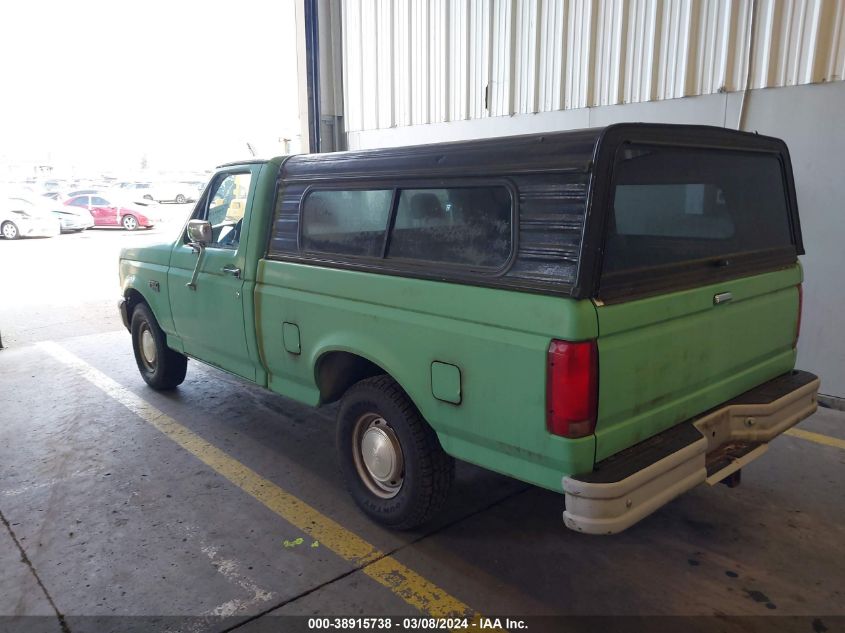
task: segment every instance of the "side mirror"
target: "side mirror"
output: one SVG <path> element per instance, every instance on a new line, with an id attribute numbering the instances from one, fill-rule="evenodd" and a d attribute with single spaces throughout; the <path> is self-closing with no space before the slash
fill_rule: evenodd
<path id="1" fill-rule="evenodd" d="M 203 220 L 194 219 L 188 221 L 187 230 L 188 239 L 191 243 L 196 244 L 201 247 L 204 247 L 212 241 L 212 228 L 210 222 Z"/>
<path id="2" fill-rule="evenodd" d="M 195 291 L 200 267 L 207 244 L 212 241 L 212 230 L 211 223 L 205 220 L 193 219 L 188 222 L 187 229 L 187 233 L 189 241 L 189 245 L 198 255 L 196 263 L 190 281 L 185 285 L 190 289 Z"/>

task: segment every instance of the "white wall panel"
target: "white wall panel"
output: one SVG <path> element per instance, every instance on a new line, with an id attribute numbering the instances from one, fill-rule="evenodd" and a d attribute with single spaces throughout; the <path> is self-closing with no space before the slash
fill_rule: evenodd
<path id="1" fill-rule="evenodd" d="M 539 46 L 537 50 L 537 66 L 538 70 L 537 79 L 537 111 L 553 111 L 562 109 L 563 97 L 563 72 L 568 56 L 564 38 L 564 33 L 566 21 L 566 4 L 557 0 L 540 0 Z"/>
<path id="2" fill-rule="evenodd" d="M 625 49 L 622 103 L 649 101 L 654 98 L 656 65 L 655 61 L 658 44 L 658 18 L 661 14 L 658 10 L 660 0 L 632 0 L 626 3 L 627 13 L 625 17 Z"/>
<path id="3" fill-rule="evenodd" d="M 392 94 L 387 96 L 394 99 L 394 126 L 406 126 L 411 125 L 411 97 L 412 93 L 411 76 L 411 36 L 412 26 L 410 6 L 407 2 L 393 3 L 393 73 Z M 342 33 L 344 51 L 348 45 L 347 35 Z M 347 130 L 355 129 L 348 118 L 345 125 Z M 344 3 L 344 9 L 350 8 L 352 5 Z"/>
<path id="4" fill-rule="evenodd" d="M 625 8 L 626 0 L 602 0 L 593 6 L 597 9 L 594 26 L 595 32 L 595 61 L 587 71 L 593 73 L 590 79 L 593 92 L 590 105 L 609 105 L 619 103 L 622 97 L 622 72 L 625 67 L 625 39 L 627 32 L 625 25 L 626 13 Z"/>
<path id="5" fill-rule="evenodd" d="M 342 13 L 342 26 L 344 43 L 343 58 L 344 117 L 347 130 L 360 130 L 364 129 L 361 111 L 362 111 L 363 99 L 361 92 L 362 75 L 364 66 L 361 59 L 362 49 L 360 38 L 361 29 L 360 24 L 361 15 L 360 0 L 345 0 Z"/>
<path id="6" fill-rule="evenodd" d="M 377 80 L 375 86 L 377 128 L 389 128 L 394 125 L 395 119 L 396 88 L 394 81 L 395 72 L 394 63 L 394 47 L 395 33 L 393 27 L 393 10 L 394 4 L 392 0 L 377 0 L 376 15 L 376 33 L 381 35 L 377 36 L 376 45 Z"/>
<path id="7" fill-rule="evenodd" d="M 590 105 L 589 94 L 589 70 L 593 61 L 594 51 L 597 45 L 594 35 L 595 0 L 567 0 L 567 14 L 566 29 L 564 33 L 565 41 L 568 51 L 568 61 L 564 69 L 564 109 L 570 109 L 583 107 Z"/>
<path id="8" fill-rule="evenodd" d="M 429 122 L 442 122 L 448 120 L 448 97 L 449 93 L 448 72 L 449 66 L 455 63 L 455 59 L 451 58 L 449 45 L 450 39 L 450 27 L 448 6 L 450 0 L 428 0 L 429 10 L 429 96 Z"/>
<path id="9" fill-rule="evenodd" d="M 380 66 L 378 52 L 380 40 L 379 36 L 376 0 L 360 0 L 360 47 L 361 53 L 359 58 L 363 69 L 371 69 L 366 72 L 361 72 L 361 124 L 364 129 L 378 128 L 378 116 L 379 94 L 381 90 L 380 75 Z"/>
<path id="10" fill-rule="evenodd" d="M 512 84 L 514 63 L 516 55 L 515 50 L 515 35 L 514 23 L 515 3 L 510 0 L 490 0 L 492 7 L 492 39 L 490 81 L 489 88 L 489 109 L 492 117 L 513 114 L 512 103 L 514 88 Z"/>
<path id="11" fill-rule="evenodd" d="M 525 0 L 515 5 L 515 27 L 514 100 L 513 107 L 516 112 L 537 112 L 538 72 L 538 59 L 540 39 L 539 32 L 539 20 L 540 0 Z"/>
<path id="12" fill-rule="evenodd" d="M 430 38 L 429 5 L 427 0 L 410 0 L 411 7 L 410 14 L 411 25 L 410 32 L 411 46 L 410 50 L 411 112 L 411 124 L 422 124 L 432 122 L 429 116 L 429 94 L 432 88 L 432 82 L 429 76 L 430 65 L 429 54 Z"/>
<path id="13" fill-rule="evenodd" d="M 448 42 L 448 54 L 446 58 L 446 64 L 448 75 L 447 96 L 447 120 L 459 120 L 469 118 L 470 58 L 469 54 L 470 30 L 470 6 L 468 2 L 447 2 L 449 27 Z"/>
<path id="14" fill-rule="evenodd" d="M 489 90 L 491 43 L 491 13 L 489 0 L 469 0 L 469 22 L 468 35 L 469 47 L 468 51 L 469 59 L 469 119 L 479 119 L 489 116 L 488 101 Z"/>
<path id="15" fill-rule="evenodd" d="M 752 88 L 784 86 L 839 80 L 845 75 L 845 0 L 343 0 L 343 34 L 346 130 L 352 131 L 639 102 L 744 90 L 749 72 L 749 47 L 753 40 L 750 74 Z"/>

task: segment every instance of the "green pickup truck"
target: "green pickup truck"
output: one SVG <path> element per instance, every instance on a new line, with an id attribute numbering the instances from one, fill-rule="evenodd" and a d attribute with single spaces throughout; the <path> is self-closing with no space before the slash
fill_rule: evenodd
<path id="1" fill-rule="evenodd" d="M 741 467 L 764 452 L 770 440 L 815 411 L 819 380 L 794 368 L 800 320 L 803 247 L 789 153 L 779 139 L 711 127 L 625 124 L 605 128 L 322 155 L 301 155 L 224 165 L 216 171 L 183 230 L 171 242 L 124 250 L 120 256 L 121 311 L 142 377 L 154 389 L 173 389 L 184 380 L 188 356 L 314 407 L 339 401 L 336 438 L 340 466 L 353 499 L 372 520 L 400 530 L 428 521 L 449 494 L 456 458 L 565 494 L 564 524 L 580 532 L 609 534 L 624 530 L 683 492 L 703 482 L 738 483 Z"/>

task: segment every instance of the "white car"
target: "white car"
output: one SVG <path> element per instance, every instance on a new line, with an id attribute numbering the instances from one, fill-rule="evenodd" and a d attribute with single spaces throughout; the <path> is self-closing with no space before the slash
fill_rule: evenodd
<path id="1" fill-rule="evenodd" d="M 180 204 L 196 201 L 198 194 L 196 186 L 186 182 L 122 182 L 112 187 L 112 191 L 120 194 L 125 199 L 135 202 L 149 201 L 162 202 L 174 202 Z"/>
<path id="2" fill-rule="evenodd" d="M 53 215 L 48 208 L 33 203 L 25 198 L 18 196 L 7 196 L 0 199 L 0 235 L 7 239 L 16 239 L 22 237 L 51 237 L 59 234 L 61 230 L 61 221 Z"/>
<path id="3" fill-rule="evenodd" d="M 88 210 L 63 204 L 59 202 L 48 201 L 48 203 L 39 203 L 60 221 L 61 232 L 78 232 L 93 227 L 95 223 L 93 215 Z"/>
<path id="4" fill-rule="evenodd" d="M 154 200 L 158 202 L 173 202 L 179 204 L 196 201 L 197 197 L 197 191 L 196 187 L 184 182 L 159 182 L 152 184 L 151 193 Z"/>

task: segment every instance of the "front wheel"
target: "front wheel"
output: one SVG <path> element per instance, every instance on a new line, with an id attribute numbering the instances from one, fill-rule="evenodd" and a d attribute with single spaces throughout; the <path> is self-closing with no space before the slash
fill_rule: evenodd
<path id="1" fill-rule="evenodd" d="M 19 232 L 17 227 L 14 223 L 10 221 L 5 221 L 0 228 L 0 231 L 6 239 L 14 240 L 19 238 Z"/>
<path id="2" fill-rule="evenodd" d="M 454 460 L 444 452 L 434 431 L 426 422 L 400 386 L 388 376 L 383 375 L 364 380 L 353 386 L 344 396 L 338 413 L 337 444 L 341 469 L 352 497 L 365 514 L 378 523 L 394 529 L 411 529 L 429 520 L 445 502 L 454 477 Z"/>
<path id="3" fill-rule="evenodd" d="M 122 220 L 122 224 L 125 230 L 132 231 L 138 228 L 138 221 L 134 216 L 130 215 L 125 215 Z"/>
<path id="4" fill-rule="evenodd" d="M 165 334 L 159 326 L 149 307 L 145 304 L 141 303 L 133 310 L 130 329 L 134 353 L 137 365 L 142 377 L 149 386 L 157 390 L 168 390 L 173 389 L 183 382 L 186 374 L 187 364 L 187 357 L 167 347 Z"/>
<path id="5" fill-rule="evenodd" d="M 178 204 L 183 204 L 186 202 L 186 198 L 184 195 L 180 194 L 176 196 L 175 201 Z"/>

